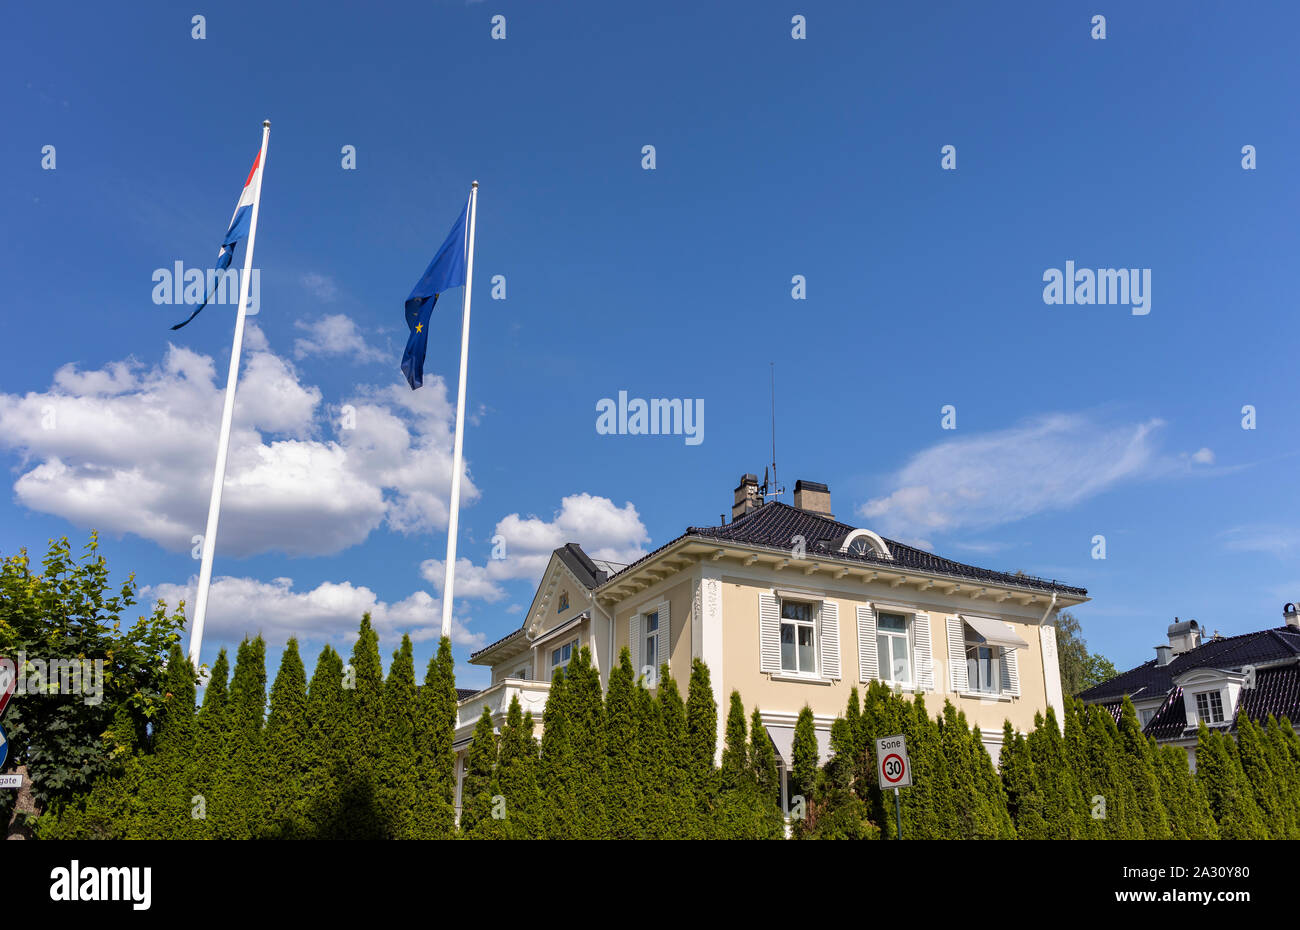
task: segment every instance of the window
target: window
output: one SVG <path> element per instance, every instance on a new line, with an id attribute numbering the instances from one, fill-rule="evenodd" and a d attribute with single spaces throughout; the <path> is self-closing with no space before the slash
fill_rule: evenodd
<path id="1" fill-rule="evenodd" d="M 1217 691 L 1209 691 L 1195 694 L 1198 718 L 1208 724 L 1215 724 L 1224 722 L 1224 717 L 1221 693 Z"/>
<path id="2" fill-rule="evenodd" d="M 657 672 L 659 665 L 657 651 L 657 635 L 659 628 L 658 611 L 645 615 L 644 622 L 643 666 L 651 668 Z"/>
<path id="3" fill-rule="evenodd" d="M 527 680 L 529 677 L 529 670 L 527 666 L 525 666 L 518 669 L 514 677 L 518 679 Z"/>
<path id="4" fill-rule="evenodd" d="M 983 645 L 967 647 L 967 670 L 969 687 L 972 691 L 997 694 L 1001 691 L 1000 671 L 1001 647 Z"/>
<path id="5" fill-rule="evenodd" d="M 907 618 L 900 614 L 880 614 L 876 619 L 876 660 L 881 681 L 896 685 L 910 685 L 912 681 L 912 649 L 907 637 Z"/>
<path id="6" fill-rule="evenodd" d="M 1145 727 L 1155 715 L 1156 708 L 1152 708 L 1148 709 L 1139 710 L 1139 718 L 1141 727 Z"/>
<path id="7" fill-rule="evenodd" d="M 815 626 L 813 605 L 805 602 L 782 600 L 780 629 L 781 663 L 782 671 L 815 676 L 817 672 L 815 645 Z"/>
<path id="8" fill-rule="evenodd" d="M 567 666 L 577 645 L 577 639 L 551 651 L 551 664 L 552 676 L 556 670 L 563 671 Z"/>

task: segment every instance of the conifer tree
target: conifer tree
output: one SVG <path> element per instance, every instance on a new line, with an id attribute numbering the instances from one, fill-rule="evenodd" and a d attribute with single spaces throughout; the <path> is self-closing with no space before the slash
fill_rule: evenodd
<path id="1" fill-rule="evenodd" d="M 723 790 L 733 791 L 742 787 L 747 779 L 749 771 L 746 719 L 743 702 L 739 691 L 733 690 L 730 696 L 729 709 L 726 724 L 724 747 L 720 772 L 720 783 Z"/>
<path id="2" fill-rule="evenodd" d="M 856 766 L 856 736 L 853 725 L 846 718 L 837 718 L 832 725 L 830 737 L 832 756 L 823 770 L 823 777 L 819 779 L 817 794 L 811 806 L 812 817 L 798 835 L 811 839 L 874 839 L 879 837 L 879 829 L 870 821 L 868 805 L 853 792 L 852 783 Z"/>
<path id="3" fill-rule="evenodd" d="M 691 675 L 688 686 L 687 712 L 687 738 L 692 782 L 697 795 L 706 797 L 714 792 L 715 762 L 717 738 L 717 707 L 713 695 L 709 670 L 705 663 L 697 658 L 692 661 Z"/>
<path id="4" fill-rule="evenodd" d="M 1075 830 L 1076 820 L 1072 804 L 1074 793 L 1071 783 L 1075 777 L 1082 776 L 1084 784 L 1093 787 L 1092 794 L 1098 794 L 1092 773 L 1073 773 L 1067 764 L 1063 739 L 1053 709 L 1049 707 L 1046 716 L 1036 712 L 1034 720 L 1035 726 L 1026 738 L 1036 776 L 1036 783 L 1041 787 L 1042 809 L 1046 839 L 1076 839 Z"/>
<path id="5" fill-rule="evenodd" d="M 1161 796 L 1165 803 L 1173 839 L 1217 839 L 1218 831 L 1203 786 L 1190 771 L 1188 756 L 1184 749 L 1173 746 L 1160 746 L 1156 752 L 1156 764 L 1161 782 Z"/>
<path id="6" fill-rule="evenodd" d="M 308 689 L 306 716 L 307 724 L 305 746 L 304 802 L 307 835 L 312 838 L 336 839 L 345 836 L 345 826 L 342 822 L 341 786 L 343 777 L 342 738 L 347 725 L 343 686 L 344 668 L 341 656 L 328 644 L 321 649 Z"/>
<path id="7" fill-rule="evenodd" d="M 215 788 L 222 782 L 217 768 L 223 765 L 224 739 L 227 728 L 229 667 L 226 652 L 223 647 L 212 665 L 195 725 L 195 744 L 186 778 L 191 804 L 192 816 L 185 837 L 193 839 L 213 838 L 215 834 L 210 817 L 215 796 Z"/>
<path id="8" fill-rule="evenodd" d="M 135 756 L 122 777 L 133 784 L 130 792 L 117 793 L 124 785 L 104 785 L 98 804 L 110 803 L 109 798 L 116 797 L 121 834 L 130 833 L 143 837 L 178 840 L 191 834 L 191 798 L 189 780 L 196 740 L 196 678 L 194 670 L 178 644 L 174 643 L 169 652 L 164 689 L 164 704 L 159 715 L 152 756 Z"/>
<path id="9" fill-rule="evenodd" d="M 455 756 L 453 748 L 457 717 L 457 700 L 450 638 L 441 637 L 437 653 L 429 662 L 424 683 L 416 697 L 415 735 L 417 767 L 417 792 L 413 827 L 415 837 L 422 839 L 443 839 L 455 836 L 454 805 L 455 777 Z"/>
<path id="10" fill-rule="evenodd" d="M 1119 748 L 1123 758 L 1122 772 L 1134 792 L 1136 807 L 1133 813 L 1144 839 L 1170 839 L 1172 834 L 1155 765 L 1153 743 L 1143 732 L 1132 703 L 1126 695 L 1122 702 L 1118 729 L 1120 736 Z"/>
<path id="11" fill-rule="evenodd" d="M 1271 839 L 1287 839 L 1294 831 L 1290 810 L 1282 783 L 1276 775 L 1270 762 L 1267 745 L 1262 729 L 1248 717 L 1243 710 L 1239 709 L 1236 721 L 1237 745 L 1246 786 L 1250 788 L 1261 815 L 1261 820 Z"/>
<path id="12" fill-rule="evenodd" d="M 546 800 L 543 810 L 543 834 L 550 839 L 571 839 L 577 836 L 576 809 L 580 802 L 578 773 L 574 756 L 569 677 L 562 668 L 554 672 L 543 716 L 543 731 L 540 750 L 540 779 L 543 796 Z"/>
<path id="13" fill-rule="evenodd" d="M 1105 820 L 1093 819 L 1091 798 L 1095 792 L 1090 791 L 1092 764 L 1085 725 L 1089 707 L 1071 697 L 1066 696 L 1063 725 L 1064 733 L 1063 741 L 1064 764 L 1069 777 L 1058 796 L 1061 803 L 1068 803 L 1069 811 L 1063 820 L 1068 819 L 1072 825 L 1070 837 L 1099 839 L 1105 837 Z"/>
<path id="14" fill-rule="evenodd" d="M 1270 762 L 1277 778 L 1278 789 L 1290 818 L 1291 832 L 1287 838 L 1300 840 L 1300 742 L 1291 728 L 1289 722 L 1284 725 L 1270 714 L 1263 729 L 1264 738 Z M 1294 758 L 1291 748 L 1294 744 L 1295 750 Z"/>
<path id="15" fill-rule="evenodd" d="M 531 713 L 524 715 L 516 694 L 511 701 L 500 736 L 497 777 L 500 792 L 506 803 L 506 816 L 502 830 L 504 837 L 510 839 L 526 839 L 539 838 L 538 818 L 540 814 L 541 799 L 538 787 L 538 748 L 533 734 L 534 725 Z"/>
<path id="16" fill-rule="evenodd" d="M 342 734 L 345 740 L 344 753 L 341 758 L 341 800 L 340 819 L 345 837 L 356 839 L 383 839 L 386 835 L 380 805 L 376 767 L 379 760 L 384 722 L 383 671 L 378 649 L 378 639 L 368 612 L 363 615 L 346 676 L 350 688 L 344 687 L 345 727 Z"/>
<path id="17" fill-rule="evenodd" d="M 265 822 L 257 832 L 265 838 L 297 839 L 308 835 L 306 803 L 308 768 L 307 682 L 296 638 L 290 637 L 282 654 L 280 666 L 271 689 L 269 714 L 266 725 L 265 751 L 260 756 L 259 774 L 265 794 Z"/>
<path id="18" fill-rule="evenodd" d="M 685 707 L 675 680 L 669 672 L 668 663 L 662 663 L 656 690 L 656 701 L 659 712 L 661 741 L 659 750 L 660 770 L 663 786 L 662 802 L 664 806 L 661 813 L 665 837 L 673 839 L 699 839 L 701 834 L 691 768 L 690 750 L 687 744 L 687 723 Z"/>
<path id="19" fill-rule="evenodd" d="M 416 821 L 418 782 L 415 729 L 417 703 L 414 676 L 413 648 L 409 635 L 404 634 L 399 649 L 394 652 L 388 675 L 383 687 L 383 721 L 379 744 L 379 754 L 376 784 L 376 800 L 383 836 L 394 839 L 408 839 L 417 837 Z"/>
<path id="20" fill-rule="evenodd" d="M 494 797 L 497 793 L 495 780 L 498 746 L 490 709 L 485 705 L 475 728 L 467 755 L 465 776 L 462 788 L 462 807 L 460 825 L 462 835 L 471 839 L 499 838 L 502 831 L 498 830 L 499 822 L 493 819 Z"/>
<path id="21" fill-rule="evenodd" d="M 605 742 L 606 763 L 605 805 L 609 835 L 613 839 L 635 839 L 639 837 L 643 800 L 642 768 L 640 764 L 634 688 L 635 675 L 628 648 L 624 647 L 620 652 L 618 664 L 611 669 L 605 702 L 607 734 Z"/>
<path id="22" fill-rule="evenodd" d="M 1220 839 L 1265 839 L 1268 835 L 1252 793 L 1246 784 L 1234 743 L 1228 735 L 1218 731 L 1210 731 L 1202 720 L 1199 726 L 1196 754 L 1197 766 L 1196 778 L 1204 787 L 1207 799 L 1215 818 Z"/>
<path id="23" fill-rule="evenodd" d="M 749 759 L 751 776 L 754 781 L 760 813 L 760 835 L 764 838 L 780 838 L 784 836 L 785 818 L 781 805 L 781 794 L 780 777 L 773 745 L 764 725 L 757 706 L 751 716 Z"/>
<path id="24" fill-rule="evenodd" d="M 1005 721 L 1003 731 L 1003 746 L 1000 759 L 1000 772 L 1007 798 L 1007 805 L 1018 836 L 1023 839 L 1039 840 L 1047 837 L 1047 827 L 1043 814 L 1043 795 L 1034 766 L 1028 743 L 1023 735 L 1013 729 L 1009 721 Z"/>
<path id="25" fill-rule="evenodd" d="M 643 676 L 636 681 L 633 694 L 633 705 L 637 736 L 633 744 L 636 752 L 635 768 L 642 798 L 638 827 L 638 837 L 645 839 L 665 838 L 671 832 L 664 813 L 668 798 L 668 783 L 663 776 L 664 757 L 663 748 L 663 728 L 658 704 L 645 685 Z"/>
<path id="26" fill-rule="evenodd" d="M 792 824 L 793 832 L 796 837 L 802 836 L 810 826 L 807 822 L 815 798 L 819 768 L 819 748 L 816 736 L 814 715 L 809 705 L 805 704 L 796 721 L 791 751 L 790 788 L 791 808 L 797 812 L 802 798 L 801 806 L 804 814 L 803 818 L 796 818 Z"/>
<path id="27" fill-rule="evenodd" d="M 583 646 L 574 655 L 566 672 L 573 767 L 576 780 L 572 789 L 576 804 L 572 809 L 569 836 L 586 839 L 603 839 L 608 832 L 605 804 L 606 764 L 606 730 L 605 711 L 599 673 L 592 663 L 590 648 Z"/>

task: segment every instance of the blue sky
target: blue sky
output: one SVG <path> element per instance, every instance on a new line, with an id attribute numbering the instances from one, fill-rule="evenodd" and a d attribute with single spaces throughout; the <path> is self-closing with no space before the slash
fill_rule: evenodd
<path id="1" fill-rule="evenodd" d="M 480 181 L 463 527 L 456 649 L 462 684 L 483 684 L 467 653 L 516 627 L 549 548 L 570 540 L 608 558 L 631 558 L 727 511 L 738 477 L 770 460 L 768 364 L 775 360 L 780 476 L 827 482 L 837 517 L 978 565 L 1026 571 L 1087 587 L 1095 600 L 1077 610 L 1090 644 L 1124 667 L 1145 660 L 1175 614 L 1229 634 L 1278 624 L 1281 603 L 1300 596 L 1293 295 L 1297 189 L 1286 166 L 1300 144 L 1294 119 L 1298 14 L 1293 4 L 1097 4 L 456 3 L 220 7 L 25 5 L 10 10 L 0 162 L 9 186 L 0 268 L 9 289 L 0 352 L 0 553 L 99 528 L 113 567 L 134 570 L 150 596 L 180 597 L 198 572 L 188 539 L 202 531 L 233 320 L 230 306 L 211 307 L 176 334 L 181 308 L 153 304 L 154 270 L 210 265 L 259 141 L 262 118 L 273 120 L 256 251 L 262 306 L 248 337 L 204 659 L 246 631 L 305 638 L 309 663 L 325 638 L 345 648 L 363 608 L 376 612 L 386 660 L 402 630 L 415 632 L 422 665 L 437 629 L 459 332 L 458 291 L 434 312 L 424 388 L 412 395 L 401 378 L 402 302 L 455 218 L 473 178 Z M 704 438 L 598 435 L 595 403 L 619 394 L 704 400 Z M 1045 305 L 1042 274 L 1066 265 L 1152 269 L 1150 314 L 1115 305 Z M 509 559 L 489 558 L 495 533 L 506 537 Z M 1106 40 L 1089 38 L 1096 12 L 1107 15 Z M 791 39 L 793 14 L 807 16 L 807 39 Z M 940 168 L 942 146 L 956 146 L 957 170 Z M 357 411 L 357 429 L 338 429 L 344 404 Z M 206 15 L 206 39 L 191 39 L 193 13 Z M 1242 170 L 1242 146 L 1256 147 L 1258 169 Z M 806 276 L 807 299 L 791 299 L 792 276 Z M 506 40 L 490 38 L 494 14 L 506 16 Z M 356 146 L 356 170 L 342 169 L 342 146 Z M 506 300 L 492 300 L 492 276 L 506 277 Z M 945 404 L 956 406 L 956 430 L 940 428 Z M 655 145 L 656 169 L 642 169 L 642 146 Z M 1256 407 L 1257 429 L 1241 428 L 1246 404 Z M 45 145 L 55 145 L 55 170 L 41 169 Z"/>

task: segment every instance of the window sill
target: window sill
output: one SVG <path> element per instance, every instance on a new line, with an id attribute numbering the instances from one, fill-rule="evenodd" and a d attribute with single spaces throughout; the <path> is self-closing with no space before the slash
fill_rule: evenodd
<path id="1" fill-rule="evenodd" d="M 790 672 L 781 672 L 777 673 L 770 673 L 771 680 L 830 686 L 835 683 L 833 679 L 812 675 L 806 675 Z"/>
<path id="2" fill-rule="evenodd" d="M 985 700 L 1010 702 L 1014 699 L 1014 695 L 1004 692 L 962 691 L 957 694 L 964 698 Z"/>

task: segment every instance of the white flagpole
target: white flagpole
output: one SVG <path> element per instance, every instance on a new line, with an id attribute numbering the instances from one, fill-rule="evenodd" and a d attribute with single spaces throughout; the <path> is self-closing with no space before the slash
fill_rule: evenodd
<path id="1" fill-rule="evenodd" d="M 470 195 L 466 279 L 463 297 L 463 313 L 461 351 L 453 467 L 443 595 L 441 636 L 450 639 L 458 523 L 462 463 L 466 389 L 475 233 L 476 205 L 478 182 L 473 180 Z"/>
<path id="2" fill-rule="evenodd" d="M 270 121 L 263 121 L 263 133 L 243 273 L 240 283 L 239 303 L 234 334 L 206 528 L 203 538 L 202 560 L 190 640 L 189 657 L 192 666 L 198 668 L 205 621 L 220 508 L 229 448 L 229 439 L 232 423 L 236 388 L 240 359 L 260 202 L 260 193 L 265 170 Z"/>

